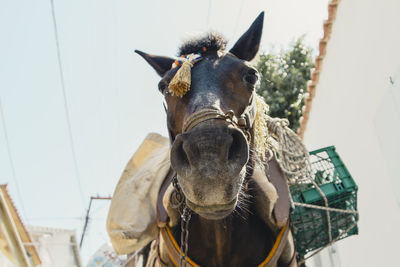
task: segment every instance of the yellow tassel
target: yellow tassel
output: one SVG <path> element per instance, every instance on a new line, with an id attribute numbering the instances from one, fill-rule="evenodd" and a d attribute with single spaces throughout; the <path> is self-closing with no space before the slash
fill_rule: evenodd
<path id="1" fill-rule="evenodd" d="M 173 93 L 171 94 L 175 95 L 179 97 L 183 97 L 190 89 L 191 83 L 191 69 L 193 66 L 192 62 L 186 61 L 185 61 L 175 75 L 169 84 L 169 90 Z"/>

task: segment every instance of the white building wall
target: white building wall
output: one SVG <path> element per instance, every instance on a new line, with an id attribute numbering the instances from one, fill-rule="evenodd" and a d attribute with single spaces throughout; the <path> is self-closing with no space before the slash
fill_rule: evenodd
<path id="1" fill-rule="evenodd" d="M 360 214 L 359 235 L 338 242 L 334 248 L 336 252 L 331 255 L 326 251 L 313 260 L 309 260 L 309 266 L 400 266 L 399 254 L 400 226 L 400 176 L 398 167 L 400 162 L 400 0 L 377 1 L 373 0 L 342 0 L 339 5 L 336 20 L 333 26 L 331 38 L 327 47 L 327 54 L 324 60 L 320 77 L 304 137 L 305 143 L 310 150 L 330 145 L 334 145 L 359 186 L 358 205 Z"/>
<path id="2" fill-rule="evenodd" d="M 15 267 L 14 263 L 12 263 L 1 251 L 0 254 L 0 266 L 3 267 Z"/>
<path id="3" fill-rule="evenodd" d="M 41 267 L 78 267 L 82 266 L 78 249 L 74 251 L 73 247 L 78 245 L 74 241 L 75 231 L 59 229 L 30 226 L 27 227 L 32 239 L 32 241 L 35 245 L 38 251 L 40 258 L 42 262 Z"/>
<path id="4" fill-rule="evenodd" d="M 42 236 L 34 238 L 37 247 L 42 261 L 42 267 L 67 267 L 76 266 L 74 259 L 73 253 L 71 249 L 71 237 L 69 233 L 57 232 L 58 233 L 47 234 L 43 234 Z"/>

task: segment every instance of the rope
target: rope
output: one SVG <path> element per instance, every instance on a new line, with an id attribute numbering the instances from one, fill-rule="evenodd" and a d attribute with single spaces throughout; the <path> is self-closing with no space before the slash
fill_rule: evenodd
<path id="1" fill-rule="evenodd" d="M 214 109 L 203 109 L 199 111 L 194 113 L 185 121 L 183 126 L 182 128 L 182 132 L 186 132 L 191 130 L 193 128 L 200 122 L 201 122 L 212 119 L 225 119 L 226 117 L 224 114 L 219 112 Z"/>
<path id="2" fill-rule="evenodd" d="M 324 210 L 326 210 L 334 212 L 338 212 L 350 214 L 359 214 L 359 212 L 354 210 L 347 210 L 334 208 L 321 206 L 310 204 L 302 203 L 298 202 L 294 202 L 292 203 L 296 206 L 299 206 L 309 208 Z"/>
<path id="3" fill-rule="evenodd" d="M 339 235 L 334 239 L 331 242 L 315 251 L 307 257 L 299 261 L 299 264 L 301 264 L 305 262 L 308 259 L 312 257 L 327 247 L 331 245 L 345 235 L 352 229 L 357 225 L 358 221 L 358 218 L 352 225 L 347 228 L 344 232 Z"/>
<path id="4" fill-rule="evenodd" d="M 333 242 L 332 241 L 331 227 L 330 216 L 330 212 L 328 204 L 328 201 L 324 193 L 320 188 L 316 182 L 310 177 L 310 179 L 313 184 L 322 197 L 323 198 L 326 210 L 326 214 L 328 223 L 328 231 L 329 243 Z"/>
<path id="5" fill-rule="evenodd" d="M 298 135 L 289 128 L 289 121 L 285 119 L 267 117 L 267 126 L 273 138 L 275 138 L 278 144 L 278 147 L 274 149 L 275 156 L 282 170 L 286 175 L 290 183 L 290 184 L 311 183 L 321 196 L 324 202 L 324 206 L 313 205 L 304 203 L 294 202 L 290 195 L 290 202 L 292 207 L 299 206 L 321 210 L 325 210 L 328 224 L 328 231 L 329 243 L 316 251 L 306 258 L 302 260 L 302 262 L 318 253 L 323 249 L 331 245 L 347 233 L 357 225 L 358 219 L 358 215 L 356 222 L 335 238 L 332 240 L 332 229 L 330 212 L 337 212 L 349 214 L 358 214 L 358 211 L 333 208 L 328 206 L 328 200 L 324 193 L 312 177 L 312 170 L 308 152 Z"/>
<path id="6" fill-rule="evenodd" d="M 311 176 L 311 166 L 309 162 L 309 155 L 307 150 L 301 141 L 301 140 L 288 126 L 290 122 L 286 119 L 275 118 L 267 117 L 267 126 L 269 130 L 278 142 L 279 148 L 274 150 L 276 158 L 280 166 L 285 173 L 289 174 L 289 178 L 293 176 L 296 180 L 303 179 L 310 180 L 306 178 Z"/>

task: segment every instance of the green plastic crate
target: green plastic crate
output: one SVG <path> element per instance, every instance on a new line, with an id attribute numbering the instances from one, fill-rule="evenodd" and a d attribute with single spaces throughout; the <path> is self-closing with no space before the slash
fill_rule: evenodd
<path id="1" fill-rule="evenodd" d="M 310 160 L 312 167 L 312 172 L 313 178 L 327 197 L 329 207 L 341 209 L 353 210 L 357 210 L 357 192 L 358 188 L 349 172 L 336 152 L 334 146 L 324 148 L 310 152 Z M 322 247 L 329 243 L 327 216 L 325 210 L 321 210 L 296 206 L 291 215 L 291 220 L 293 224 L 293 232 L 296 245 L 296 249 L 301 259 L 307 253 Z M 325 206 L 323 199 L 317 190 L 310 184 L 297 184 L 290 186 L 291 194 L 294 202 L 298 202 L 322 206 Z M 337 212 L 330 212 L 331 229 L 332 239 L 334 239 L 340 235 L 356 221 L 358 220 L 358 214 L 348 214 Z M 351 235 L 358 234 L 358 228 L 356 224 L 347 234 L 343 235 L 340 240 Z"/>

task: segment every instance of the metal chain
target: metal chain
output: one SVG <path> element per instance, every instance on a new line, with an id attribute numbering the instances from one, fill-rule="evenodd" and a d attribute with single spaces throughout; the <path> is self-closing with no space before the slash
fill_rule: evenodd
<path id="1" fill-rule="evenodd" d="M 173 186 L 175 189 L 175 199 L 179 203 L 175 206 L 178 208 L 181 215 L 181 229 L 180 256 L 180 260 L 179 267 L 186 267 L 187 263 L 188 244 L 189 234 L 189 222 L 191 218 L 192 211 L 186 206 L 185 197 L 178 183 L 177 176 L 178 175 L 175 175 L 172 181 Z"/>
<path id="2" fill-rule="evenodd" d="M 186 205 L 183 209 L 183 213 L 181 215 L 181 236 L 180 257 L 180 267 L 186 267 L 187 263 L 188 242 L 189 236 L 189 230 L 188 232 L 189 227 L 189 223 L 191 216 L 191 211 Z"/>

